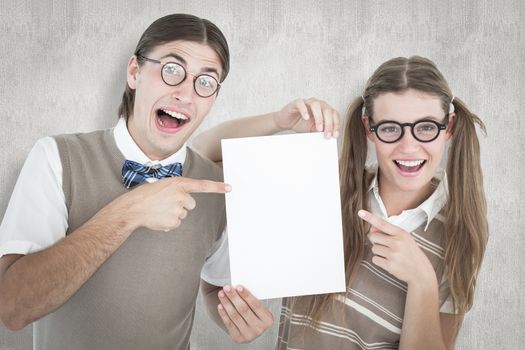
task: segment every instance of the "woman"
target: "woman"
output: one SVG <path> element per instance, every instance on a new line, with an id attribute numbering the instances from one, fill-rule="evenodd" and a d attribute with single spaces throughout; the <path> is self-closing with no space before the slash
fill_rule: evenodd
<path id="1" fill-rule="evenodd" d="M 452 349 L 463 317 L 472 305 L 475 285 L 488 237 L 485 196 L 483 189 L 478 140 L 475 125 L 484 130 L 483 122 L 470 111 L 462 101 L 454 96 L 444 78 L 432 61 L 416 56 L 409 58 L 396 58 L 383 63 L 370 78 L 362 95 L 352 102 L 347 112 L 340 166 L 341 190 L 347 286 L 347 293 L 290 298 L 283 300 L 277 349 Z M 238 341 L 250 341 L 271 325 L 271 315 L 245 288 L 225 286 L 219 293 L 218 313 L 231 336 Z M 367 138 L 375 147 L 376 165 L 367 168 Z M 298 113 L 282 112 L 273 117 L 278 125 L 297 118 Z M 334 112 L 323 113 L 326 130 L 333 131 Z M 219 128 L 221 137 L 228 136 L 226 130 L 239 130 L 233 121 L 224 129 Z M 445 171 L 439 169 L 448 142 L 449 150 Z M 316 120 L 322 119 L 310 108 Z"/>

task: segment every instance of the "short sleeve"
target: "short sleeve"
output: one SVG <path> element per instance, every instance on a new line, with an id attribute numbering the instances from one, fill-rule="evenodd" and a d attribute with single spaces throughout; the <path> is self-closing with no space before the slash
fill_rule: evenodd
<path id="1" fill-rule="evenodd" d="M 205 281 L 213 285 L 219 286 L 223 286 L 230 283 L 231 279 L 230 274 L 230 263 L 229 258 L 228 237 L 226 228 L 220 239 L 217 240 L 212 247 L 210 256 L 206 260 L 206 261 L 201 272 L 201 278 Z"/>
<path id="2" fill-rule="evenodd" d="M 64 237 L 68 226 L 67 221 L 67 210 L 62 185 L 62 167 L 55 139 L 47 137 L 37 141 L 28 156 L 19 175 L 2 221 L 0 225 L 0 256 L 7 254 L 29 254 L 49 247 Z"/>

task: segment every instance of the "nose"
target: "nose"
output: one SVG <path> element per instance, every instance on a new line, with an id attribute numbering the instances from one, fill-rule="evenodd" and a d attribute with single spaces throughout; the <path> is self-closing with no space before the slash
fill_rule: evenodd
<path id="1" fill-rule="evenodd" d="M 193 86 L 193 80 L 188 75 L 185 80 L 181 83 L 180 84 L 173 87 L 172 88 L 172 94 L 171 94 L 173 98 L 182 102 L 188 103 L 192 101 L 193 96 L 195 93 Z"/>
<path id="2" fill-rule="evenodd" d="M 401 147 L 403 151 L 408 153 L 411 151 L 416 149 L 420 147 L 420 143 L 417 139 L 416 140 L 412 134 L 410 126 L 406 125 L 405 127 L 404 125 L 404 133 L 402 137 L 398 142 L 399 147 Z"/>

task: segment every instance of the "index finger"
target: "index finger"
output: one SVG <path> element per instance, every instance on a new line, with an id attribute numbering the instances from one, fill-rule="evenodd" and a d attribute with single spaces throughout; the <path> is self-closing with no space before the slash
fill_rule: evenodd
<path id="1" fill-rule="evenodd" d="M 186 178 L 179 178 L 179 183 L 184 191 L 188 193 L 226 193 L 231 191 L 231 186 L 222 182 L 218 182 L 209 180 L 205 180 Z"/>
<path id="2" fill-rule="evenodd" d="M 386 233 L 390 235 L 394 235 L 398 233 L 400 229 L 399 227 L 395 226 L 371 213 L 365 210 L 359 210 L 357 215 L 364 220 L 369 223 L 380 231 Z"/>
<path id="3" fill-rule="evenodd" d="M 323 131 L 324 127 L 324 123 L 323 115 L 321 107 L 321 103 L 317 100 L 313 99 L 306 102 L 308 102 L 309 109 L 311 110 L 315 123 L 316 130 L 319 132 Z"/>
<path id="4" fill-rule="evenodd" d="M 334 110 L 333 121 L 333 128 L 334 130 L 333 135 L 336 139 L 339 135 L 340 121 L 340 116 L 338 112 L 339 111 Z"/>
<path id="5" fill-rule="evenodd" d="M 309 115 L 308 110 L 306 106 L 305 101 L 302 99 L 297 99 L 295 105 L 301 115 L 302 119 L 307 120 L 309 120 Z"/>
<path id="6" fill-rule="evenodd" d="M 273 323 L 273 317 L 270 311 L 263 305 L 261 301 L 254 296 L 248 289 L 243 286 L 237 286 L 236 289 L 241 297 L 243 298 L 252 310 L 257 316 L 260 319 L 264 322 L 269 324 Z"/>

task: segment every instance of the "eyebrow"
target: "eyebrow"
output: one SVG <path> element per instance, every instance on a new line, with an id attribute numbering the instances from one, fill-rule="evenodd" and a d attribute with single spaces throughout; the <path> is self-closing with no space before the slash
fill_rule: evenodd
<path id="1" fill-rule="evenodd" d="M 165 55 L 160 58 L 161 60 L 166 58 L 171 57 L 177 60 L 184 65 L 187 66 L 187 61 L 181 56 L 177 54 L 173 53 L 170 53 Z M 210 67 L 203 67 L 200 74 L 205 73 L 215 73 L 220 80 L 220 75 L 216 68 Z"/>
<path id="2" fill-rule="evenodd" d="M 428 120 L 432 120 L 440 123 L 444 121 L 448 115 L 449 114 L 445 114 L 445 116 L 440 118 L 433 116 L 430 115 L 419 118 L 418 119 L 413 122 L 415 123 L 421 121 Z M 387 117 L 380 121 L 381 122 L 396 122 L 396 121 L 392 119 L 388 119 L 388 117 Z M 374 119 L 372 118 L 371 118 L 372 120 Z"/>
<path id="3" fill-rule="evenodd" d="M 436 118 L 438 117 L 427 115 L 429 116 L 425 116 L 417 119 L 416 122 L 426 120 L 432 120 L 437 121 L 439 122 L 441 118 Z"/>

